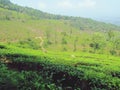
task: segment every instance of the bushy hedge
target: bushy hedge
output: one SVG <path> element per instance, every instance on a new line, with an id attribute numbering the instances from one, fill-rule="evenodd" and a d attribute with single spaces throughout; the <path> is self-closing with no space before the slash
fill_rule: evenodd
<path id="1" fill-rule="evenodd" d="M 47 82 L 49 81 L 50 82 L 42 85 L 44 85 L 50 88 L 56 88 L 55 90 L 65 89 L 66 90 L 68 88 L 73 90 L 77 89 L 86 90 L 119 90 L 120 88 L 120 79 L 116 78 L 112 78 L 112 76 L 108 76 L 104 74 L 100 73 L 97 74 L 93 72 L 88 71 L 90 72 L 88 73 L 83 69 L 78 70 L 77 68 L 72 66 L 66 65 L 57 64 L 50 62 L 50 59 L 52 58 L 41 56 L 42 57 L 27 56 L 14 54 L 12 55 L 6 55 L 11 61 L 12 63 L 7 64 L 7 68 L 8 67 L 10 68 L 8 69 L 17 70 L 17 73 L 13 74 L 15 75 L 19 72 L 22 72 L 23 75 L 28 77 L 28 78 L 23 78 L 24 82 L 28 82 L 23 85 L 26 89 L 28 86 L 33 89 L 34 85 L 31 87 L 33 83 L 34 82 L 40 77 L 41 77 L 41 81 L 42 82 L 36 82 L 41 85 L 41 83 Z M 13 80 L 15 81 L 16 79 L 14 76 Z M 32 82 L 29 82 L 29 80 L 32 80 Z M 17 80 L 18 82 L 20 81 L 18 80 Z M 30 76 L 30 79 L 29 77 L 28 76 Z M 41 86 L 40 88 L 42 88 Z M 47 90 L 46 88 L 45 90 Z M 46 79 L 43 79 L 44 78 Z"/>

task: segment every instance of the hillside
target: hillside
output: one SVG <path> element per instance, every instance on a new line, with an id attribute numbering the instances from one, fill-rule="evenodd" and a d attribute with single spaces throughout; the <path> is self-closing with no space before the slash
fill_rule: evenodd
<path id="1" fill-rule="evenodd" d="M 44 19 L 49 19 L 54 20 L 52 19 L 57 20 L 66 20 L 70 22 L 72 26 L 76 27 L 81 30 L 85 30 L 88 29 L 96 31 L 107 31 L 112 29 L 116 30 L 120 30 L 119 27 L 111 24 L 107 24 L 100 22 L 95 21 L 91 19 L 84 18 L 78 17 L 74 17 L 70 16 L 72 17 L 65 16 L 55 15 L 43 12 L 39 10 L 34 9 L 27 7 L 23 7 L 16 5 L 12 3 L 8 0 L 0 0 L 0 7 L 5 9 L 9 9 L 8 10 L 17 12 L 19 14 L 29 15 L 27 16 L 32 18 L 29 18 L 33 20 Z M 18 17 L 15 17 L 19 15 L 14 16 L 14 15 L 10 17 L 10 15 L 9 17 L 7 12 L 7 16 L 4 12 L 5 15 L 3 15 L 7 17 L 6 18 L 12 19 L 17 18 L 18 20 Z M 23 18 L 26 19 L 26 18 L 27 17 Z"/>
<path id="2" fill-rule="evenodd" d="M 78 17 L 71 17 L 55 15 L 45 13 L 41 11 L 26 7 L 22 7 L 14 4 L 12 3 L 8 0 L 0 0 L 0 26 L 1 24 L 0 31 L 0 41 L 14 44 L 18 46 L 26 48 L 27 47 L 35 49 L 41 49 L 43 48 L 49 51 L 49 50 L 60 51 L 80 51 L 96 53 L 116 54 L 119 55 L 119 30 L 120 30 L 119 26 L 117 26 L 100 22 L 95 21 L 91 19 L 89 19 Z M 43 42 L 39 39 L 34 39 L 37 37 L 41 37 L 44 42 Z M 41 41 L 44 44 L 40 45 Z"/>
<path id="3" fill-rule="evenodd" d="M 117 25 L 119 25 L 120 27 L 120 17 L 106 17 L 102 18 L 98 18 L 97 20 L 102 21 L 107 23 L 111 23 Z"/>
<path id="4" fill-rule="evenodd" d="M 10 0 L 0 0 L 0 90 L 120 90 L 120 63 L 119 65 L 120 59 L 120 27 L 115 25 L 96 21 L 88 18 L 63 16 L 46 13 L 39 10 L 34 9 L 17 5 L 10 2 Z"/>

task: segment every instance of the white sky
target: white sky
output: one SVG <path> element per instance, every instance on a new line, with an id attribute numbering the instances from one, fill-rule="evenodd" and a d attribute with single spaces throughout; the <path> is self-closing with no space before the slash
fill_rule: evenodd
<path id="1" fill-rule="evenodd" d="M 66 15 L 71 16 L 75 16 L 88 17 L 92 18 L 105 17 L 120 17 L 120 0 L 10 0 L 14 3 L 19 5 L 26 6 L 41 10 L 42 11 L 54 14 Z"/>

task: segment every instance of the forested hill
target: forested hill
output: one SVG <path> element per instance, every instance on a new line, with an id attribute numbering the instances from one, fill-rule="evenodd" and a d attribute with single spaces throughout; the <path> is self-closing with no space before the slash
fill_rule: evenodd
<path id="1" fill-rule="evenodd" d="M 10 0 L 0 0 L 0 7 L 3 8 L 14 11 L 21 13 L 26 14 L 32 17 L 32 19 L 77 19 L 77 18 L 65 16 L 55 15 L 43 12 L 39 10 L 27 7 L 24 7 L 11 3 Z"/>
<path id="2" fill-rule="evenodd" d="M 22 20 L 27 20 L 25 19 L 29 20 L 27 19 L 32 20 L 46 19 L 55 20 L 63 20 L 69 22 L 70 25 L 80 30 L 89 30 L 96 31 L 100 31 L 104 32 L 102 31 L 115 30 L 120 30 L 119 26 L 114 25 L 110 24 L 107 24 L 102 22 L 98 22 L 88 18 L 76 17 L 74 17 L 70 16 L 72 17 L 67 16 L 55 15 L 43 12 L 42 11 L 27 7 L 24 7 L 11 3 L 10 0 L 0 0 L 0 8 L 3 8 L 1 9 L 0 10 L 0 20 L 8 19 L 9 20 L 14 20 L 18 19 L 17 20 L 22 18 Z"/>

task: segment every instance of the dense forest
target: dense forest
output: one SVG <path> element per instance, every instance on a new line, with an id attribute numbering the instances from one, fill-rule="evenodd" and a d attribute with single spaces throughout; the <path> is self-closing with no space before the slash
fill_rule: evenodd
<path id="1" fill-rule="evenodd" d="M 120 26 L 102 22 L 100 22 L 87 18 L 68 16 L 55 15 L 44 12 L 28 7 L 24 7 L 14 4 L 8 0 L 0 0 L 0 74 L 0 90 L 59 90 L 120 90 L 120 64 L 119 66 L 120 58 Z"/>

